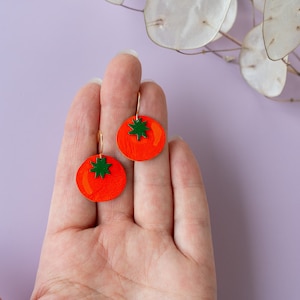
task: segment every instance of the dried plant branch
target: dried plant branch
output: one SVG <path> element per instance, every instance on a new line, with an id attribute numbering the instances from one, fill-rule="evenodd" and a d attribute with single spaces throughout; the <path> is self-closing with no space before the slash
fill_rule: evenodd
<path id="1" fill-rule="evenodd" d="M 122 0 L 106 0 L 112 3 L 117 4 L 131 10 L 143 13 L 148 36 L 158 45 L 174 50 L 183 55 L 195 55 L 211 53 L 224 60 L 231 63 L 240 64 L 241 74 L 250 86 L 269 99 L 281 102 L 299 102 L 294 97 L 283 99 L 278 98 L 284 88 L 287 77 L 287 72 L 296 76 L 300 76 L 298 61 L 300 65 L 300 56 L 294 50 L 300 43 L 300 37 L 299 0 L 249 0 L 249 7 L 251 11 L 252 27 L 241 41 L 228 33 L 235 23 L 237 15 L 237 0 L 185 0 L 147 0 L 146 5 L 140 2 L 140 7 L 144 5 L 144 8 L 135 8 L 123 4 Z M 222 37 L 238 47 L 224 47 L 217 49 L 212 48 L 211 44 Z M 240 51 L 238 57 L 222 54 L 234 51 Z M 288 55 L 293 55 L 295 58 L 291 64 L 288 60 Z M 262 17 L 261 23 L 257 24 L 260 13 Z"/>

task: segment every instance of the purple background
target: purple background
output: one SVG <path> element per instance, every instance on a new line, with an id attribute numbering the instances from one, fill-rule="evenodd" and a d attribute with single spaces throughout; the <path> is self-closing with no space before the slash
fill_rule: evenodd
<path id="1" fill-rule="evenodd" d="M 101 77 L 109 60 L 118 52 L 124 49 L 133 48 L 138 52 L 143 66 L 143 78 L 156 80 L 164 89 L 167 96 L 169 109 L 170 136 L 179 134 L 191 145 L 201 165 L 210 205 L 220 300 L 283 300 L 298 300 L 300 293 L 300 242 L 299 238 L 300 218 L 300 103 L 279 103 L 266 99 L 250 88 L 243 80 L 237 65 L 227 63 L 213 55 L 185 56 L 157 46 L 147 38 L 142 14 L 99 0 L 81 1 L 77 0 L 43 1 L 0 0 L 0 200 L 0 296 L 5 300 L 21 300 L 29 298 L 33 286 L 49 208 L 56 162 L 66 114 L 73 97 L 80 86 L 94 77 Z M 249 15 L 247 0 L 239 1 L 242 19 Z M 300 94 L 295 85 L 290 90 L 295 97 Z M 240 32 L 244 26 L 237 26 Z"/>

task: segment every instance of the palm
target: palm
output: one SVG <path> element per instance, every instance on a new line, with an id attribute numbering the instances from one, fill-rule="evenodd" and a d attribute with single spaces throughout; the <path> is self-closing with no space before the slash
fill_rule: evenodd
<path id="1" fill-rule="evenodd" d="M 73 299 L 215 299 L 215 276 L 209 224 L 209 219 L 205 195 L 196 161 L 185 143 L 180 140 L 175 140 L 165 147 L 163 153 L 152 161 L 135 163 L 119 157 L 127 172 L 128 184 L 121 196 L 112 201 L 96 204 L 85 200 L 74 186 L 74 175 L 79 164 L 96 150 L 94 135 L 99 127 L 99 86 L 90 83 L 76 98 L 67 121 L 66 130 L 58 165 L 57 174 L 46 237 L 44 244 L 35 288 L 32 299 Z M 162 91 L 154 83 L 146 83 L 139 87 L 140 66 L 137 59 L 127 55 L 119 55 L 113 60 L 108 69 L 101 89 L 101 113 L 100 122 L 101 130 L 104 134 L 104 151 L 114 156 L 118 156 L 114 140 L 118 124 L 111 126 L 107 119 L 112 119 L 114 114 L 124 119 L 132 111 L 132 107 L 125 109 L 117 105 L 118 109 L 114 107 L 112 91 L 120 90 L 125 99 L 135 94 L 140 88 L 148 103 L 143 104 L 148 114 L 152 114 L 166 127 L 166 109 Z M 85 115 L 86 127 L 82 128 L 77 121 L 79 116 Z M 132 78 L 126 81 L 125 77 L 126 73 L 132 74 Z M 113 102 L 109 106 L 105 99 L 109 99 Z M 82 98 L 90 99 L 87 103 L 83 103 Z M 122 65 L 125 72 L 119 70 Z M 70 155 L 74 160 L 69 161 Z"/>
<path id="2" fill-rule="evenodd" d="M 61 296 L 69 296 L 78 299 L 87 295 L 93 299 L 107 298 L 116 299 L 120 298 L 131 299 L 203 299 L 198 297 L 203 294 L 213 294 L 204 275 L 212 278 L 214 274 L 210 264 L 205 261 L 199 264 L 185 256 L 178 250 L 171 237 L 154 231 L 145 230 L 130 222 L 125 222 L 112 226 L 98 227 L 78 232 L 73 230 L 67 231 L 54 236 L 53 243 L 49 242 L 50 257 L 58 257 L 54 264 L 49 265 L 49 273 L 55 274 L 50 282 L 48 292 L 53 293 L 60 291 Z M 70 287 L 74 294 L 70 295 Z M 67 290 L 67 295 L 62 294 Z"/>

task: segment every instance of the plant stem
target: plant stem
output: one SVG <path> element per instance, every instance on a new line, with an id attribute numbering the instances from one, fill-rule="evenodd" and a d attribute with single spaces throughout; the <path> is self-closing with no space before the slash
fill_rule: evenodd
<path id="1" fill-rule="evenodd" d="M 218 54 L 219 52 L 223 52 L 236 51 L 240 50 L 240 48 L 224 49 L 220 49 L 216 50 L 212 49 L 207 46 L 204 47 L 208 50 L 201 50 L 194 52 L 186 52 L 182 50 L 176 50 L 178 53 L 186 55 L 194 55 L 205 54 L 209 53 Z M 224 57 L 220 55 L 221 59 L 222 58 Z"/>
<path id="2" fill-rule="evenodd" d="M 123 4 L 120 5 L 123 7 L 134 11 L 141 12 L 143 13 L 144 11 L 144 9 L 139 9 L 127 6 Z"/>
<path id="3" fill-rule="evenodd" d="M 294 51 L 291 53 L 298 59 L 296 60 L 300 60 L 300 56 Z"/>
<path id="4" fill-rule="evenodd" d="M 221 34 L 226 38 L 236 44 L 240 47 L 242 48 L 242 43 L 232 36 L 224 32 L 220 31 L 218 32 Z"/>

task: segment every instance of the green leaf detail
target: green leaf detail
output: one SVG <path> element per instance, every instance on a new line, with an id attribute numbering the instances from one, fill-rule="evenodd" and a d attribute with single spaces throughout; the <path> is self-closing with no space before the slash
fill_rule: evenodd
<path id="1" fill-rule="evenodd" d="M 100 175 L 103 179 L 104 178 L 106 174 L 110 174 L 109 168 L 113 165 L 106 162 L 106 158 L 102 158 L 98 157 L 96 160 L 96 162 L 91 162 L 91 163 L 93 167 L 90 171 L 95 173 L 95 178 L 98 178 Z"/>
<path id="2" fill-rule="evenodd" d="M 136 119 L 138 120 L 134 119 L 133 120 L 133 124 L 128 124 L 131 129 L 133 129 L 128 133 L 131 135 L 137 135 L 137 140 L 140 141 L 141 137 L 147 138 L 147 136 L 146 131 L 151 129 L 146 126 L 146 121 L 143 122 L 141 118 Z"/>

